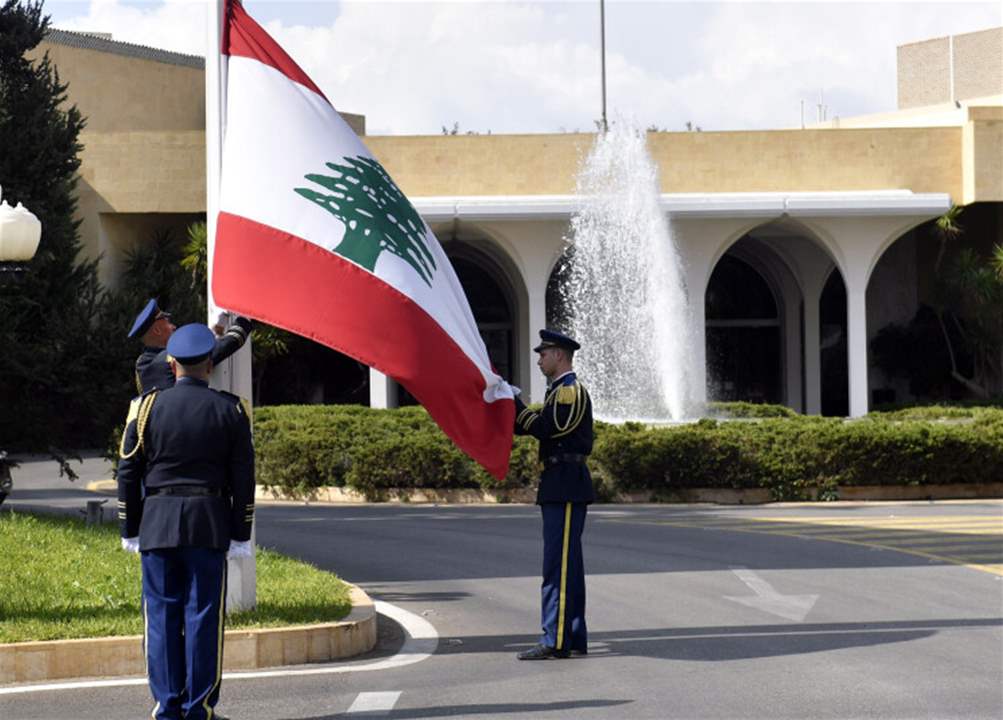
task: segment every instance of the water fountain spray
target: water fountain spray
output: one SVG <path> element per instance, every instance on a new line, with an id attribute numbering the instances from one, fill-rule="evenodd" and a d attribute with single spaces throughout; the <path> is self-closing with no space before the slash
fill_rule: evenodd
<path id="1" fill-rule="evenodd" d="M 578 174 L 577 193 L 581 205 L 571 221 L 570 243 L 574 245 L 567 282 L 562 289 L 568 329 L 584 345 L 575 365 L 590 390 L 597 416 L 611 420 L 633 419 L 651 421 L 683 420 L 691 410 L 690 387 L 693 336 L 680 259 L 664 213 L 660 207 L 657 169 L 646 149 L 646 133 L 627 120 L 616 119 L 607 132 L 599 133 Z"/>

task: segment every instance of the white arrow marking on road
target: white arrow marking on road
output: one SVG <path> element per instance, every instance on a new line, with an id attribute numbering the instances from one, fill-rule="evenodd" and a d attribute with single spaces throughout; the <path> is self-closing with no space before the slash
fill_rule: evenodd
<path id="1" fill-rule="evenodd" d="M 368 716 L 385 716 L 393 709 L 401 694 L 400 690 L 389 692 L 364 692 L 359 694 L 345 714 L 364 714 Z"/>
<path id="2" fill-rule="evenodd" d="M 744 597 L 730 596 L 724 598 L 796 622 L 802 622 L 814 605 L 818 598 L 818 594 L 802 595 L 783 595 L 776 591 L 769 583 L 747 568 L 733 568 L 733 572 L 757 595 Z"/>

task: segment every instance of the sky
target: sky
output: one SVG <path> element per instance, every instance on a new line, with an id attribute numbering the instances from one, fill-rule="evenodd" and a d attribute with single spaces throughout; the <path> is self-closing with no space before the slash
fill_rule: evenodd
<path id="1" fill-rule="evenodd" d="M 365 114 L 368 134 L 436 134 L 457 124 L 460 132 L 527 133 L 590 131 L 602 113 L 599 0 L 403 2 L 326 0 L 245 0 L 244 7 L 296 60 L 340 111 Z M 676 131 L 691 126 L 714 131 L 801 127 L 801 119 L 815 121 L 821 101 L 829 118 L 890 111 L 896 108 L 896 46 L 1003 25 L 1003 1 L 984 2 L 752 2 L 607 0 L 605 7 L 607 110 L 610 118 L 622 117 L 641 126 Z M 112 33 L 113 39 L 192 54 L 206 54 L 206 0 L 46 0 L 44 6 L 56 28 Z"/>

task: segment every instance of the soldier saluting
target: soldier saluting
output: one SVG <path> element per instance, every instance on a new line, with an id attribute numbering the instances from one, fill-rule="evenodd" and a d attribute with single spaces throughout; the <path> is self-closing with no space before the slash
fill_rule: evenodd
<path id="1" fill-rule="evenodd" d="M 591 400 L 584 386 L 578 381 L 572 366 L 573 353 L 581 347 L 574 339 L 555 331 L 540 330 L 541 343 L 533 350 L 539 354 L 538 365 L 550 382 L 543 407 L 539 412 L 526 407 L 519 396 L 515 398 L 516 407 L 515 434 L 535 436 L 540 442 L 539 456 L 544 465 L 536 500 L 542 511 L 544 548 L 542 594 L 542 636 L 536 646 L 517 655 L 519 660 L 541 660 L 587 653 L 587 630 L 585 618 L 585 580 L 581 540 L 588 504 L 594 501 L 595 494 L 586 459 L 593 447 L 593 424 Z"/>
<path id="2" fill-rule="evenodd" d="M 118 504 L 123 549 L 142 553 L 142 593 L 146 626 L 145 647 L 149 685 L 156 704 L 152 714 L 158 720 L 204 720 L 213 717 L 221 682 L 227 550 L 231 556 L 249 556 L 254 507 L 254 461 L 250 424 L 237 396 L 208 388 L 216 337 L 205 325 L 191 324 L 174 331 L 167 343 L 168 362 L 178 378 L 173 387 L 147 392 L 132 402 L 122 443 L 118 477 Z"/>
<path id="3" fill-rule="evenodd" d="M 128 334 L 129 338 L 140 337 L 144 347 L 135 364 L 137 392 L 143 393 L 156 389 L 164 389 L 174 384 L 175 376 L 168 363 L 166 346 L 176 327 L 171 321 L 171 315 L 159 307 L 156 299 L 150 299 L 137 316 Z M 252 325 L 249 319 L 238 316 L 220 337 L 215 339 L 211 355 L 214 366 L 229 357 L 242 347 L 250 333 Z"/>

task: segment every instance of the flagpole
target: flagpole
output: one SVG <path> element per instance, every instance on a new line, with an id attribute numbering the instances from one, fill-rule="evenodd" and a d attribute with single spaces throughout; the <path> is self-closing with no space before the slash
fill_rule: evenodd
<path id="1" fill-rule="evenodd" d="M 208 324 L 214 327 L 222 311 L 215 303 L 212 291 L 212 281 L 217 220 L 220 204 L 220 186 L 223 144 L 226 122 L 227 64 L 221 53 L 222 38 L 227 0 L 213 0 L 207 4 L 207 50 L 205 60 L 206 151 L 207 292 Z M 251 409 L 252 387 L 251 364 L 251 338 L 240 349 L 212 371 L 211 387 L 225 390 L 239 396 L 246 408 Z M 227 595 L 226 602 L 227 612 L 252 609 L 256 606 L 256 570 L 255 557 L 228 559 Z M 252 525 L 251 541 L 254 542 L 255 532 Z"/>

